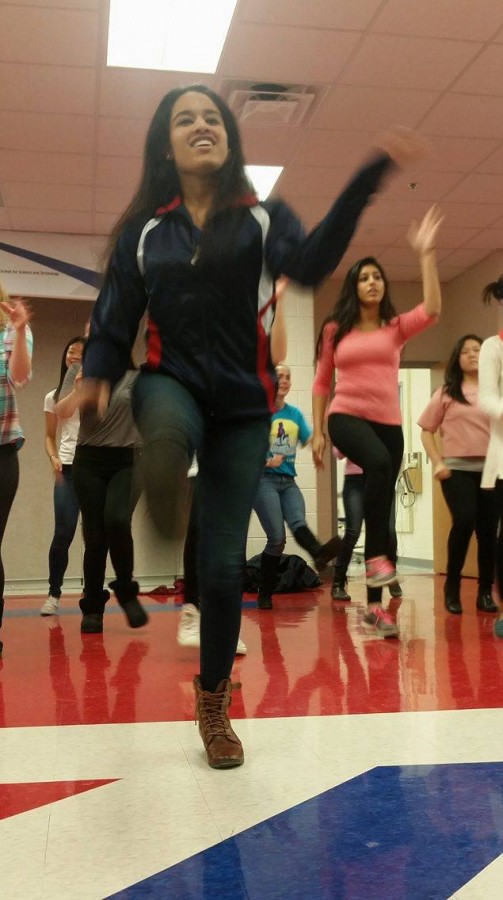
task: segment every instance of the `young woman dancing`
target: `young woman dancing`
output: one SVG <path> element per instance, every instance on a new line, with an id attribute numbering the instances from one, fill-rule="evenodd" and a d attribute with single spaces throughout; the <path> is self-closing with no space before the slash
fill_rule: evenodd
<path id="1" fill-rule="evenodd" d="M 437 321 L 441 308 L 441 294 L 435 256 L 435 241 L 442 217 L 436 207 L 432 207 L 419 225 L 413 223 L 407 236 L 420 261 L 424 301 L 408 312 L 397 315 L 390 298 L 388 282 L 380 264 L 372 257 L 361 259 L 347 273 L 339 298 L 332 313 L 323 324 L 317 344 L 317 366 L 313 389 L 313 459 L 316 466 L 321 466 L 326 443 L 324 424 L 334 370 L 338 373 L 335 393 L 329 407 L 328 430 L 333 445 L 362 469 L 365 475 L 364 499 L 366 578 L 367 586 L 382 586 L 397 581 L 396 567 L 387 556 L 388 548 L 390 511 L 404 449 L 398 386 L 398 373 L 401 349 L 407 341 Z M 390 615 L 377 603 L 371 603 L 363 619 L 387 636 L 395 636 L 399 630 Z"/>
<path id="2" fill-rule="evenodd" d="M 396 161 L 417 156 L 417 141 L 401 135 L 386 138 L 385 151 L 376 152 L 352 180 L 322 222 L 306 237 L 297 218 L 279 199 L 259 203 L 247 179 L 237 124 L 227 105 L 208 87 L 197 85 L 168 92 L 155 112 L 146 140 L 143 171 L 139 189 L 113 232 L 103 287 L 95 306 L 84 361 L 83 403 L 105 410 L 111 387 L 125 370 L 141 318 L 147 309 L 147 358 L 136 382 L 132 404 L 142 438 L 146 497 L 152 519 L 163 536 L 178 536 L 183 528 L 187 470 L 195 452 L 198 460 L 198 566 L 201 606 L 200 674 L 194 680 L 199 728 L 211 767 L 224 768 L 243 764 L 243 748 L 228 719 L 231 690 L 230 676 L 240 630 L 243 562 L 249 519 L 267 448 L 270 417 L 276 391 L 276 378 L 270 352 L 270 331 L 274 316 L 274 283 L 282 274 L 312 286 L 334 269 L 347 247 L 360 215 Z"/>

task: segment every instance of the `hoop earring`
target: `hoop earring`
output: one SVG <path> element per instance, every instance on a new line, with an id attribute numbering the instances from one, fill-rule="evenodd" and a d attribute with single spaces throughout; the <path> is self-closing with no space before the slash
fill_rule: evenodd
<path id="1" fill-rule="evenodd" d="M 173 161 L 173 156 L 171 152 L 169 150 L 166 155 L 166 160 L 169 161 Z"/>

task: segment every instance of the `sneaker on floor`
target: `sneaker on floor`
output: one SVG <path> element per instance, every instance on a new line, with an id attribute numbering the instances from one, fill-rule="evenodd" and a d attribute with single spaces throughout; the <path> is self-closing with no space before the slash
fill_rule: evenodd
<path id="1" fill-rule="evenodd" d="M 402 588 L 398 580 L 396 580 L 388 584 L 388 588 L 390 596 L 394 598 L 402 598 L 403 596 Z"/>
<path id="2" fill-rule="evenodd" d="M 350 596 L 346 589 L 347 584 L 347 580 L 339 581 L 334 581 L 331 590 L 331 599 L 339 601 L 351 601 L 351 594 Z"/>
<path id="3" fill-rule="evenodd" d="M 393 637 L 398 636 L 399 632 L 398 626 L 394 621 L 390 614 L 379 606 L 376 606 L 368 608 L 363 617 L 364 622 L 375 627 L 378 632 L 383 634 L 384 637 Z"/>
<path id="4" fill-rule="evenodd" d="M 243 656 L 247 654 L 247 648 L 245 644 L 242 640 L 241 637 L 239 637 L 236 651 L 236 655 Z"/>
<path id="5" fill-rule="evenodd" d="M 60 602 L 59 598 L 54 597 L 49 595 L 43 604 L 40 610 L 40 616 L 47 616 L 58 615 L 59 611 L 59 606 Z"/>
<path id="6" fill-rule="evenodd" d="M 386 556 L 379 556 L 366 560 L 366 582 L 368 586 L 385 586 L 397 581 L 397 575 L 395 567 Z"/>
<path id="7" fill-rule="evenodd" d="M 177 634 L 177 643 L 181 646 L 199 648 L 200 644 L 200 612 L 196 606 L 190 603 L 183 604 L 183 607 L 180 616 Z"/>

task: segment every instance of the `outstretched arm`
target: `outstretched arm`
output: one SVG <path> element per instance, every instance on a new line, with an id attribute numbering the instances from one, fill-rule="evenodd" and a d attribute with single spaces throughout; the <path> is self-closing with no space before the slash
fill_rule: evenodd
<path id="1" fill-rule="evenodd" d="M 17 386 L 23 385 L 31 376 L 31 354 L 28 342 L 27 328 L 30 317 L 30 311 L 21 299 L 17 299 L 11 303 L 3 301 L 0 306 L 7 316 L 15 331 L 15 338 L 9 360 L 9 373 L 13 383 Z"/>
<path id="2" fill-rule="evenodd" d="M 408 235 L 409 242 L 419 257 L 421 269 L 423 292 L 424 309 L 428 316 L 439 316 L 441 311 L 441 290 L 436 259 L 435 247 L 438 230 L 444 218 L 437 206 L 433 205 L 428 211 L 419 225 L 414 221 L 409 228 Z"/>

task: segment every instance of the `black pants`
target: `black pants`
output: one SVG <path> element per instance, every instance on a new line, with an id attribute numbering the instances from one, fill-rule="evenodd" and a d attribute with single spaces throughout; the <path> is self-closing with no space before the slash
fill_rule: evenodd
<path id="1" fill-rule="evenodd" d="M 451 476 L 441 482 L 442 491 L 452 518 L 452 525 L 448 539 L 447 578 L 455 582 L 459 580 L 466 556 L 470 539 L 474 530 L 477 538 L 478 573 L 479 587 L 482 591 L 490 590 L 494 579 L 496 548 L 497 522 L 498 518 L 495 491 L 480 488 L 482 473 L 453 470 Z"/>
<path id="2" fill-rule="evenodd" d="M 1 552 L 1 548 L 6 527 L 11 508 L 17 491 L 19 480 L 19 465 L 17 449 L 14 444 L 0 445 L 0 598 L 3 599 L 5 583 L 5 576 Z"/>
<path id="3" fill-rule="evenodd" d="M 197 478 L 193 477 L 188 480 L 188 501 L 190 505 L 190 510 L 188 523 L 183 552 L 184 581 L 185 585 L 184 592 L 184 602 L 193 604 L 196 608 L 200 609 L 199 584 L 197 569 L 197 509 L 196 505 L 197 489 Z"/>
<path id="4" fill-rule="evenodd" d="M 389 553 L 389 523 L 396 482 L 402 461 L 404 445 L 402 429 L 400 425 L 388 425 L 365 420 L 345 414 L 333 413 L 328 418 L 328 430 L 332 443 L 350 460 L 363 469 L 365 476 L 363 507 L 366 531 L 365 540 L 365 558 L 368 559 Z"/>
<path id="5" fill-rule="evenodd" d="M 337 559 L 337 572 L 340 579 L 344 579 L 351 560 L 352 554 L 360 535 L 364 517 L 365 474 L 350 474 L 345 476 L 342 495 L 345 518 L 345 529 Z M 393 563 L 397 563 L 397 539 L 395 526 L 396 512 L 395 494 L 393 494 L 389 526 L 387 556 Z"/>
<path id="6" fill-rule="evenodd" d="M 133 577 L 134 554 L 131 527 L 132 514 L 139 497 L 139 487 L 133 487 L 134 451 L 128 448 L 77 446 L 73 467 L 73 482 L 81 510 L 85 548 L 84 555 L 84 590 L 86 598 L 91 601 L 101 599 L 103 591 L 108 550 L 117 579 L 127 581 Z"/>
<path id="7" fill-rule="evenodd" d="M 180 533 L 186 501 L 186 473 L 196 451 L 199 465 L 197 484 L 197 568 L 201 606 L 201 682 L 204 690 L 213 691 L 221 680 L 230 677 L 239 635 L 241 615 L 243 564 L 250 516 L 268 445 L 270 424 L 269 416 L 252 419 L 217 421 L 202 408 L 186 387 L 167 375 L 140 373 L 133 389 L 133 410 L 143 441 L 143 466 L 145 491 L 149 512 L 160 533 L 170 538 Z"/>

